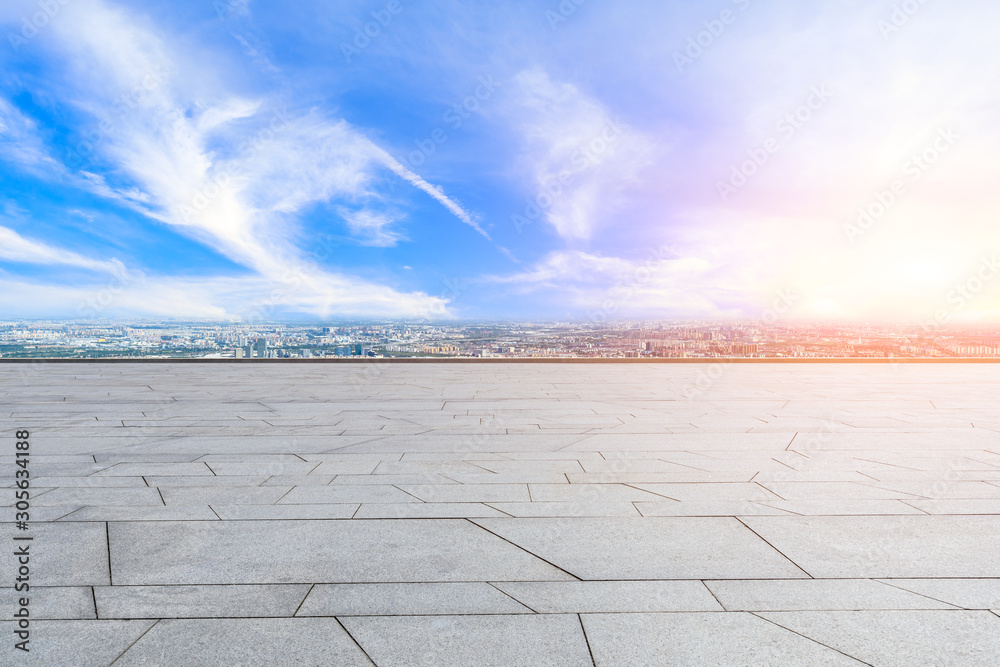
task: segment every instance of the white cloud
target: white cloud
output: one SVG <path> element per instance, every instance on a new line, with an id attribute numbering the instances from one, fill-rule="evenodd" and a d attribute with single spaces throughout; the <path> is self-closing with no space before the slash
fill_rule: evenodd
<path id="1" fill-rule="evenodd" d="M 0 314 L 9 317 L 37 317 L 105 318 L 135 316 L 254 320 L 278 319 L 290 314 L 309 314 L 322 317 L 344 315 L 425 318 L 430 313 L 448 315 L 447 300 L 420 293 L 402 295 L 390 288 L 345 280 L 333 285 L 328 279 L 310 289 L 301 289 L 302 283 L 311 279 L 307 273 L 290 273 L 275 281 L 260 276 L 183 278 L 164 276 L 149 276 L 137 271 L 122 271 L 107 281 L 75 286 L 43 284 L 0 274 Z"/>
<path id="2" fill-rule="evenodd" d="M 0 225 L 0 259 L 16 262 L 46 265 L 63 265 L 77 267 L 95 271 L 117 274 L 124 270 L 123 264 L 116 259 L 104 261 L 92 259 L 67 250 L 63 250 L 41 242 L 25 238 L 12 229 Z"/>
<path id="3" fill-rule="evenodd" d="M 365 210 L 352 211 L 341 207 L 338 211 L 360 243 L 371 246 L 388 247 L 396 245 L 403 237 L 399 232 L 390 228 L 399 221 L 399 217 L 387 213 Z"/>
<path id="4" fill-rule="evenodd" d="M 311 262 L 293 242 L 297 235 L 294 215 L 312 204 L 333 199 L 364 200 L 377 197 L 371 186 L 380 170 L 389 169 L 436 199 L 457 217 L 488 238 L 469 213 L 433 185 L 402 167 L 369 139 L 342 120 L 330 120 L 316 111 L 293 117 L 262 101 L 227 92 L 224 75 L 179 53 L 148 24 L 100 0 L 77 0 L 61 8 L 60 18 L 48 27 L 54 40 L 47 43 L 64 54 L 68 64 L 68 96 L 99 120 L 99 138 L 86 148 L 114 166 L 102 175 L 84 169 L 72 177 L 91 191 L 121 203 L 184 232 L 252 270 L 265 285 L 282 285 L 283 304 L 326 314 L 342 308 L 351 312 L 410 313 L 425 310 L 444 311 L 442 301 L 419 293 L 402 293 L 358 278 L 325 270 Z M 11 134 L 21 162 L 42 162 L 41 142 L 31 143 L 31 123 L 14 114 L 11 106 L 1 105 L 2 142 Z M 388 245 L 398 237 L 375 217 L 353 219 L 377 244 Z"/>
<path id="5" fill-rule="evenodd" d="M 513 97 L 509 110 L 514 131 L 518 133 L 523 144 L 521 167 L 532 175 L 533 198 L 547 222 L 565 239 L 589 239 L 607 220 L 606 215 L 615 210 L 621 191 L 636 181 L 640 170 L 651 161 L 654 143 L 652 139 L 627 126 L 601 103 L 587 96 L 573 84 L 553 81 L 543 70 L 531 69 L 520 73 L 513 80 Z"/>
<path id="6" fill-rule="evenodd" d="M 43 143 L 38 135 L 38 130 L 35 122 L 23 115 L 18 109 L 0 97 L 0 159 L 9 160 L 31 170 L 36 171 L 43 168 L 47 170 L 51 169 L 58 164 L 49 155 Z"/>
<path id="7" fill-rule="evenodd" d="M 471 214 L 467 211 L 457 202 L 446 195 L 441 187 L 429 183 L 421 177 L 405 167 L 397 160 L 382 149 L 373 145 L 373 149 L 381 162 L 398 176 L 409 182 L 432 197 L 444 206 L 463 222 L 474 229 L 482 236 L 488 240 L 493 241 L 488 233 L 480 227 Z"/>
<path id="8" fill-rule="evenodd" d="M 583 310 L 603 320 L 636 315 L 728 316 L 734 314 L 720 301 L 713 300 L 712 294 L 719 291 L 714 285 L 717 271 L 710 261 L 700 258 L 678 256 L 672 247 L 662 247 L 639 259 L 629 259 L 576 251 L 553 251 L 530 269 L 517 274 L 487 278 L 489 282 L 508 285 L 517 293 L 546 292 L 551 301 Z"/>

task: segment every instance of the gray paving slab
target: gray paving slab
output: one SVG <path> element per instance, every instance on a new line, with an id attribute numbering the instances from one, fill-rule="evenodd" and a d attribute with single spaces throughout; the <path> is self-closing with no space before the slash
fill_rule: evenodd
<path id="1" fill-rule="evenodd" d="M 609 613 L 723 611 L 722 607 L 701 581 L 570 581 L 566 582 L 495 582 L 494 586 L 539 614 L 562 613 Z"/>
<path id="2" fill-rule="evenodd" d="M 582 579 L 589 580 L 625 579 L 779 578 L 796 578 L 804 576 L 800 569 L 735 519 L 729 518 L 635 518 L 504 519 L 477 519 L 473 522 Z"/>
<path id="3" fill-rule="evenodd" d="M 292 617 L 310 589 L 308 584 L 292 585 L 235 585 L 213 586 L 94 586 L 91 608 L 95 602 L 100 619 L 219 618 Z"/>
<path id="4" fill-rule="evenodd" d="M 78 522 L 109 522 L 132 521 L 213 521 L 219 518 L 208 505 L 198 506 L 168 506 L 97 506 L 83 507 L 58 519 L 57 523 Z"/>
<path id="5" fill-rule="evenodd" d="M 132 487 L 145 487 L 150 486 L 140 477 L 95 477 L 64 476 L 60 477 L 37 477 L 33 479 L 33 485 L 37 487 L 50 487 L 54 488 L 69 487 L 111 488 Z M 9 484 L 13 486 L 13 478 Z"/>
<path id="6" fill-rule="evenodd" d="M 148 476 L 139 480 L 152 488 L 182 487 L 255 487 L 270 482 L 275 478 L 269 478 L 265 476 L 250 477 L 238 476 L 180 476 L 170 477 Z M 287 482 L 283 485 L 288 488 L 296 484 Z M 110 477 L 102 479 L 119 479 Z"/>
<path id="7" fill-rule="evenodd" d="M 30 590 L 17 592 L 13 587 L 0 589 L 0 605 L 3 609 L 16 610 L 19 599 L 29 598 L 30 618 L 36 620 L 71 620 L 96 618 L 92 590 L 90 586 L 57 587 L 30 586 Z"/>
<path id="8" fill-rule="evenodd" d="M 670 433 L 656 434 L 602 434 L 590 436 L 579 442 L 562 448 L 563 451 L 570 450 L 608 451 L 623 450 L 658 452 L 687 451 L 694 449 L 703 451 L 722 450 L 732 450 L 782 452 L 790 443 L 795 431 L 784 433 L 762 433 L 674 434 Z"/>
<path id="9" fill-rule="evenodd" d="M 268 521 L 338 519 L 349 519 L 356 515 L 360 506 L 356 503 L 339 504 L 335 503 L 325 504 L 254 505 L 212 505 L 209 509 L 215 513 L 221 520 L 261 520 Z"/>
<path id="10" fill-rule="evenodd" d="M 202 462 L 173 463 L 151 462 L 136 462 L 134 463 L 119 463 L 106 468 L 94 474 L 97 476 L 213 476 L 212 470 Z"/>
<path id="11" fill-rule="evenodd" d="M 761 482 L 760 485 L 772 492 L 780 499 L 784 500 L 863 499 L 917 499 L 925 496 L 896 489 L 889 489 L 871 485 L 878 483 L 868 480 L 869 484 L 858 482 Z"/>
<path id="12" fill-rule="evenodd" d="M 552 473 L 587 472 L 576 459 L 556 459 L 554 460 L 486 461 L 469 460 L 470 462 L 492 473 L 501 474 L 523 475 Z"/>
<path id="13" fill-rule="evenodd" d="M 287 619 L 172 619 L 159 621 L 115 663 L 115 667 L 156 664 L 169 665 L 241 665 L 267 667 L 282 664 L 324 667 L 328 665 L 370 667 L 372 663 L 357 646 L 336 620 L 331 618 L 293 618 Z"/>
<path id="14" fill-rule="evenodd" d="M 651 501 L 662 500 L 664 496 L 623 484 L 528 484 L 529 494 L 532 502 L 616 502 Z"/>
<path id="15" fill-rule="evenodd" d="M 755 501 L 782 500 L 783 498 L 761 486 L 753 483 L 684 483 L 682 484 L 635 484 L 637 488 L 674 500 L 689 502 L 744 501 Z"/>
<path id="16" fill-rule="evenodd" d="M 609 501 L 603 502 L 598 500 L 582 502 L 537 502 L 515 503 L 488 503 L 489 506 L 497 509 L 507 515 L 517 517 L 588 517 L 641 516 L 634 503 L 626 501 Z"/>
<path id="17" fill-rule="evenodd" d="M 44 523 L 33 522 L 29 530 L 12 536 L 11 524 L 4 524 L 5 546 L 0 552 L 0 572 L 13 573 L 18 571 L 18 560 L 22 557 L 14 554 L 25 546 L 29 555 L 30 578 L 29 586 L 80 586 L 105 585 L 110 583 L 107 558 L 107 541 L 105 525 L 85 523 L 76 524 Z M 13 541 L 12 537 L 31 537 L 31 541 L 23 540 Z"/>
<path id="18" fill-rule="evenodd" d="M 337 477 L 334 475 L 275 475 L 267 478 L 259 478 L 259 484 L 263 486 L 281 486 L 285 487 L 306 486 L 325 486 L 330 484 Z M 214 479 L 245 479 L 240 477 L 220 477 Z"/>
<path id="19" fill-rule="evenodd" d="M 697 469 L 694 465 L 686 462 L 682 464 L 662 459 L 645 459 L 639 458 L 633 459 L 613 458 L 609 460 L 600 459 L 594 460 L 582 460 L 579 467 L 575 470 L 568 469 L 564 471 L 570 473 L 579 473 L 581 467 L 586 474 L 641 473 L 690 474 L 694 472 L 705 472 Z"/>
<path id="20" fill-rule="evenodd" d="M 531 498 L 527 484 L 479 484 L 475 485 L 459 484 L 457 485 L 399 485 L 401 490 L 422 501 L 435 503 L 456 502 L 474 503 L 479 502 L 530 502 Z"/>
<path id="21" fill-rule="evenodd" d="M 889 515 L 916 515 L 928 513 L 915 506 L 911 501 L 893 500 L 833 499 L 815 500 L 761 501 L 760 505 L 781 510 L 785 513 L 797 514 L 804 516 L 866 516 Z"/>
<path id="22" fill-rule="evenodd" d="M 239 464 L 264 463 L 302 463 L 304 459 L 294 454 L 272 454 L 268 455 L 256 454 L 232 453 L 234 454 L 208 454 L 196 458 L 195 461 L 204 463 L 208 465 L 210 469 L 215 470 L 217 464 L 226 464 L 235 463 Z"/>
<path id="23" fill-rule="evenodd" d="M 240 504 L 247 505 L 272 505 L 290 492 L 292 487 L 269 486 L 247 487 L 228 487 L 210 486 L 208 487 L 162 487 L 159 491 L 166 506 L 205 506 L 217 504 L 234 505 Z"/>
<path id="24" fill-rule="evenodd" d="M 435 582 L 567 579 L 571 576 L 464 520 L 442 520 L 304 521 L 276 522 L 239 521 L 203 522 L 115 523 L 109 524 L 111 563 L 115 585 L 173 585 L 196 584 Z"/>
<path id="25" fill-rule="evenodd" d="M 369 484 L 360 485 L 302 486 L 293 488 L 285 495 L 278 500 L 278 504 L 288 505 L 295 504 L 360 503 L 419 503 L 424 501 L 404 491 L 389 484 Z"/>
<path id="26" fill-rule="evenodd" d="M 924 513 L 936 515 L 1000 515 L 1000 499 L 958 499 L 924 500 L 915 499 L 906 501 L 906 504 L 915 508 Z"/>
<path id="27" fill-rule="evenodd" d="M 882 581 L 886 584 L 932 598 L 964 609 L 1000 609 L 1000 579 L 888 579 Z"/>
<path id="28" fill-rule="evenodd" d="M 32 623 L 28 654 L 16 649 L 12 640 L 14 627 L 13 621 L 0 621 L 0 629 L 6 640 L 0 643 L 0 664 L 51 667 L 55 665 L 72 665 L 76 667 L 106 667 L 111 664 L 152 626 L 156 621 L 136 620 L 131 621 L 109 620 L 39 620 Z"/>
<path id="29" fill-rule="evenodd" d="M 362 616 L 528 614 L 533 611 L 486 582 L 465 583 L 366 584 L 319 584 L 314 587 L 298 611 L 297 616 Z"/>
<path id="30" fill-rule="evenodd" d="M 683 502 L 668 500 L 651 502 L 637 502 L 633 503 L 638 512 L 644 517 L 674 517 L 743 516 L 779 515 L 788 515 L 789 511 L 760 502 L 744 501 L 739 500 L 712 502 Z"/>
<path id="31" fill-rule="evenodd" d="M 716 472 L 706 471 L 662 472 L 588 473 L 565 473 L 569 482 L 575 484 L 631 484 L 635 485 L 646 484 L 685 483 L 745 483 L 750 481 L 759 471 L 755 468 L 733 471 Z"/>
<path id="32" fill-rule="evenodd" d="M 31 531 L 38 531 L 38 584 L 35 610 L 93 619 L 93 585 L 147 615 L 220 614 L 286 613 L 294 596 L 271 599 L 263 591 L 336 589 L 338 603 L 367 604 L 347 611 L 380 615 L 383 602 L 406 614 L 434 614 L 426 628 L 455 628 L 448 612 L 522 618 L 511 626 L 470 625 L 444 636 L 489 646 L 491 632 L 548 641 L 515 629 L 538 619 L 498 590 L 505 586 L 549 614 L 605 614 L 616 623 L 632 622 L 597 659 L 602 664 L 642 664 L 642 655 L 689 664 L 813 664 L 798 636 L 744 612 L 721 612 L 716 597 L 731 608 L 817 619 L 822 631 L 843 627 L 842 639 L 880 659 L 911 634 L 938 630 L 943 647 L 963 636 L 960 622 L 919 615 L 965 612 L 925 606 L 997 609 L 1000 429 L 993 398 L 1000 389 L 995 367 L 983 365 L 744 364 L 732 366 L 704 395 L 688 401 L 683 395 L 704 365 L 587 364 L 391 365 L 372 376 L 356 365 L 118 364 L 46 365 L 29 386 L 10 391 L 18 367 L 0 364 L 0 394 L 11 404 L 0 426 L 33 430 Z M 183 653 L 201 619 L 171 627 L 139 661 L 240 661 L 242 643 L 265 642 L 277 619 L 259 619 L 263 640 L 245 623 L 224 630 L 223 653 Z M 436 664 L 435 630 L 411 646 L 383 641 L 394 661 Z M 879 614 L 859 623 L 823 614 L 856 610 Z M 108 587 L 108 521 L 115 587 Z M 442 655 L 461 665 L 462 649 L 451 647 Z M 994 615 L 975 617 L 979 634 Z M 307 640 L 302 656 L 321 653 Z M 674 644 L 657 654 L 662 635 Z M 54 664 L 76 664 L 66 652 Z M 13 457 L 0 453 L 0 465 L 13 465 Z"/>
<path id="33" fill-rule="evenodd" d="M 836 470 L 816 469 L 812 467 L 809 460 L 804 461 L 800 456 L 789 453 L 786 457 L 781 455 L 774 457 L 792 467 L 808 466 L 808 469 L 762 471 L 754 476 L 754 481 L 771 489 L 770 483 L 836 482 L 856 482 L 872 484 L 873 479 L 853 470 Z"/>
<path id="34" fill-rule="evenodd" d="M 749 517 L 742 519 L 750 528 L 812 576 L 819 578 L 838 578 L 1000 577 L 1000 516 L 921 516 L 773 517 Z"/>
<path id="35" fill-rule="evenodd" d="M 928 481 L 907 482 L 903 481 L 889 481 L 876 483 L 881 487 L 925 499 L 989 499 L 1000 500 L 1000 486 L 995 486 L 987 482 L 973 481 L 948 481 L 943 479 L 934 482 Z"/>
<path id="36" fill-rule="evenodd" d="M 579 618 L 575 615 L 503 615 L 497 616 L 369 617 L 349 617 L 342 619 L 343 624 L 379 667 L 466 667 L 473 665 L 480 667 L 588 667 L 593 665 Z"/>
<path id="37" fill-rule="evenodd" d="M 986 611 L 837 611 L 815 612 L 766 612 L 759 615 L 792 631 L 839 650 L 869 664 L 891 667 L 909 667 L 913 665 L 947 665 L 951 667 L 968 667 L 1000 664 L 1000 618 Z"/>
<path id="38" fill-rule="evenodd" d="M 478 518 L 511 516 L 511 514 L 500 509 L 496 509 L 484 503 L 363 503 L 352 518 L 359 519 L 371 519 L 394 518 L 398 519 L 411 518 Z"/>
<path id="39" fill-rule="evenodd" d="M 488 473 L 484 472 L 471 474 L 465 473 L 456 474 L 451 473 L 441 478 L 453 483 L 468 484 L 472 485 L 483 484 L 569 484 L 569 479 L 565 473 L 553 473 L 549 472 L 529 473 Z M 435 482 L 424 480 L 415 482 L 398 482 L 402 484 L 434 484 Z"/>
<path id="40" fill-rule="evenodd" d="M 851 610 L 940 609 L 953 609 L 957 607 L 922 595 L 910 593 L 873 580 L 863 579 L 805 579 L 801 580 L 752 580 L 706 581 L 705 584 L 727 611 Z"/>
<path id="41" fill-rule="evenodd" d="M 56 521 L 65 516 L 77 510 L 81 509 L 82 505 L 55 505 L 51 506 L 32 507 L 29 513 L 31 520 L 39 523 Z"/>
<path id="42" fill-rule="evenodd" d="M 333 477 L 331 485 L 419 485 L 429 484 L 433 485 L 456 484 L 461 483 L 453 478 L 435 474 L 382 475 L 365 475 L 339 474 Z"/>
<path id="43" fill-rule="evenodd" d="M 163 501 L 156 489 L 152 488 L 80 488 L 66 487 L 54 489 L 43 495 L 34 495 L 32 505 L 37 507 L 63 505 L 140 506 L 146 506 L 163 505 Z"/>
<path id="44" fill-rule="evenodd" d="M 656 667 L 664 665 L 715 665 L 722 666 L 769 665 L 803 665 L 860 666 L 862 662 L 747 613 L 673 613 L 669 614 L 597 614 L 582 617 L 596 667 L 615 667 L 621 665 Z"/>
<path id="45" fill-rule="evenodd" d="M 121 463 L 190 463 L 196 458 L 190 454 L 162 453 L 156 454 L 139 451 L 131 452 L 101 451 L 103 452 L 95 452 L 92 456 L 97 463 L 109 466 Z"/>
<path id="46" fill-rule="evenodd" d="M 230 461 L 208 460 L 203 462 L 211 472 L 218 476 L 261 476 L 286 475 L 307 475 L 316 469 L 320 464 L 290 458 L 274 461 Z"/>
<path id="47" fill-rule="evenodd" d="M 41 477 L 82 476 L 86 476 L 97 473 L 108 468 L 110 464 L 101 464 L 83 461 L 77 462 L 47 462 L 44 457 L 39 457 L 31 464 L 31 470 L 34 475 Z"/>

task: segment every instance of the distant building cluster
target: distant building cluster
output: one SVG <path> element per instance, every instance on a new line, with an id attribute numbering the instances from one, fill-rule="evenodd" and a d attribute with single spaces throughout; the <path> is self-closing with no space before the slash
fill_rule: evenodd
<path id="1" fill-rule="evenodd" d="M 520 358 L 674 358 L 695 359 L 750 358 L 1000 358 L 1000 331 L 987 328 L 926 331 L 923 327 L 857 325 L 715 322 L 528 323 L 524 322 L 452 323 L 360 322 L 325 325 L 310 323 L 84 322 L 0 321 L 0 356 L 7 358 L 68 357 L 91 358 L 189 358 L 280 359 L 419 357 Z"/>

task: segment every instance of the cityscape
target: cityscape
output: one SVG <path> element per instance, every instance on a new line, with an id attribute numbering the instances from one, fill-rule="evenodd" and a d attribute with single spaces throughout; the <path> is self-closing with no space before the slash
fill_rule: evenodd
<path id="1" fill-rule="evenodd" d="M 1000 331 L 986 327 L 938 328 L 851 324 L 629 321 L 598 323 L 520 322 L 471 322 L 419 323 L 392 321 L 370 321 L 327 323 L 260 323 L 151 321 L 105 322 L 0 321 L 0 359 L 45 358 L 192 358 L 245 360 L 256 359 L 391 358 L 661 358 L 692 359 L 747 358 L 1000 358 Z"/>

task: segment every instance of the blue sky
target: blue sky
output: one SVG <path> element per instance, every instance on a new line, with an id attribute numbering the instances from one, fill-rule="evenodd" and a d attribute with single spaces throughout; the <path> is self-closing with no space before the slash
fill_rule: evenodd
<path id="1" fill-rule="evenodd" d="M 945 309 L 949 319 L 983 321 L 1000 313 L 990 262 L 998 249 L 996 88 L 1000 51 L 990 33 L 1000 9 L 984 0 L 882 2 L 785 0 L 440 2 L 204 0 L 163 3 L 102 0 L 5 0 L 0 18 L 0 317 L 336 318 L 340 317 L 616 319 L 634 317 L 753 319 L 791 293 L 789 317 L 924 321 Z M 951 298 L 964 285 L 968 298 Z"/>

